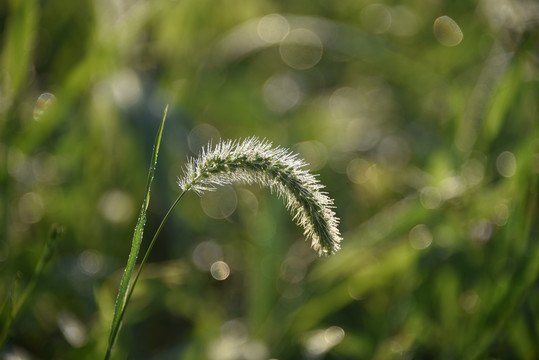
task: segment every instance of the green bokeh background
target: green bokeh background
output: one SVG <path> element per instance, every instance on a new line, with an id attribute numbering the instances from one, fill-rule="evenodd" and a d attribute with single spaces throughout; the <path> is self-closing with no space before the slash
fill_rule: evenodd
<path id="1" fill-rule="evenodd" d="M 539 171 L 539 7 L 535 1 L 372 1 L 135 0 L 1 0 L 0 15 L 0 325 L 6 324 L 10 306 L 29 282 L 53 223 L 66 230 L 27 304 L 14 323 L 0 357 L 7 359 L 98 359 L 104 356 L 117 288 L 128 255 L 133 229 L 142 200 L 154 137 L 166 104 L 169 108 L 151 200 L 144 247 L 179 191 L 176 181 L 186 160 L 210 141 L 258 136 L 301 154 L 334 199 L 343 237 L 342 250 L 333 257 L 317 258 L 277 196 L 256 186 L 231 186 L 201 197 L 189 193 L 181 202 L 160 237 L 133 295 L 114 354 L 115 359 L 467 359 L 530 359 L 539 358 L 539 256 L 537 204 L 537 178 Z M 442 14 L 454 19 L 464 35 L 458 46 L 445 46 L 434 36 L 433 25 Z M 53 93 L 57 101 L 35 120 L 34 107 L 41 93 Z M 210 265 L 223 260 L 231 274 L 222 282 L 211 276 Z"/>

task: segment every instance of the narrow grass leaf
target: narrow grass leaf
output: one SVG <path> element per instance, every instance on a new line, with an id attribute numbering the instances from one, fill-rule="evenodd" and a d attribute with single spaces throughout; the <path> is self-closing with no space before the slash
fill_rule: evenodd
<path id="1" fill-rule="evenodd" d="M 53 225 L 50 231 L 43 251 L 37 263 L 32 276 L 29 282 L 25 287 L 21 295 L 15 298 L 15 286 L 8 300 L 8 312 L 7 319 L 4 324 L 0 336 L 0 349 L 2 348 L 8 336 L 11 325 L 15 320 L 27 302 L 36 287 L 47 264 L 51 259 L 54 253 L 57 244 L 63 235 L 64 231 L 63 227 Z"/>
<path id="2" fill-rule="evenodd" d="M 117 296 L 107 351 L 106 359 L 109 358 L 117 336 L 122 320 L 125 308 L 127 304 L 128 298 L 129 283 L 135 266 L 138 254 L 142 243 L 144 227 L 147 219 L 146 214 L 150 199 L 150 195 L 151 185 L 153 181 L 164 125 L 168 109 L 168 105 L 165 109 L 163 117 L 153 145 L 153 151 L 149 168 L 144 198 L 136 226 L 135 227 L 130 253 L 128 259 L 127 265 L 122 278 Z"/>

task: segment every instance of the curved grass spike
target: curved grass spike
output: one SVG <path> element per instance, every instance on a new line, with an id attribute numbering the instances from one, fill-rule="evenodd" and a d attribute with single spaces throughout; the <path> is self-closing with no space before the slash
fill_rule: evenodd
<path id="1" fill-rule="evenodd" d="M 267 186 L 285 199 L 287 207 L 291 212 L 298 225 L 304 228 L 304 235 L 311 240 L 311 247 L 321 255 L 332 254 L 339 250 L 341 238 L 338 228 L 339 219 L 335 215 L 333 209 L 333 201 L 326 193 L 321 191 L 323 187 L 315 177 L 303 168 L 308 165 L 289 150 L 279 147 L 272 148 L 270 142 L 261 141 L 253 137 L 241 141 L 230 141 L 220 142 L 212 149 L 211 145 L 201 151 L 199 158 L 188 161 L 184 177 L 179 180 L 179 185 L 184 192 L 191 190 L 199 194 L 209 190 L 214 190 L 216 186 L 228 184 L 235 182 L 252 183 L 257 183 L 263 186 Z"/>
<path id="2" fill-rule="evenodd" d="M 107 351 L 105 359 L 109 359 L 121 325 L 122 320 L 129 298 L 128 292 L 130 289 L 129 282 L 130 282 L 142 241 L 144 228 L 146 221 L 146 213 L 149 203 L 151 186 L 154 176 L 163 129 L 168 109 L 168 105 L 165 109 L 161 123 L 155 139 L 146 186 L 144 199 L 134 232 L 130 253 L 128 259 L 127 265 L 120 283 L 116 301 L 111 329 L 109 337 Z M 135 283 L 130 286 L 133 288 Z"/>

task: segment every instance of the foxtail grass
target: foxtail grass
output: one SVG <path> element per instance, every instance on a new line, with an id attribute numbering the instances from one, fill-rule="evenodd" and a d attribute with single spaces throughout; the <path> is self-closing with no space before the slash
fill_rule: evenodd
<path id="1" fill-rule="evenodd" d="M 320 190 L 324 187 L 319 182 L 317 178 L 304 169 L 308 165 L 287 149 L 279 147 L 272 147 L 269 141 L 261 141 L 253 137 L 240 141 L 227 141 L 218 143 L 212 150 L 211 144 L 202 151 L 199 157 L 188 162 L 184 177 L 179 180 L 179 186 L 185 191 L 193 191 L 200 194 L 206 191 L 213 191 L 216 187 L 237 182 L 250 184 L 254 183 L 269 187 L 272 191 L 285 199 L 287 207 L 291 212 L 298 225 L 304 229 L 304 235 L 311 240 L 311 247 L 321 255 L 333 254 L 340 249 L 341 237 L 338 228 L 339 219 L 335 215 L 333 208 L 333 200 L 324 192 Z"/>
<path id="2" fill-rule="evenodd" d="M 182 190 L 167 212 L 154 235 L 132 281 L 133 271 L 141 244 L 146 218 L 146 210 L 149 204 L 151 183 L 153 179 L 166 114 L 166 110 L 156 138 L 147 182 L 146 193 L 140 215 L 136 226 L 126 269 L 119 288 L 105 360 L 109 359 L 116 341 L 126 308 L 144 266 L 160 232 L 176 205 L 187 192 L 191 191 L 200 195 L 207 191 L 214 191 L 220 186 L 237 182 L 249 184 L 256 183 L 262 186 L 266 186 L 283 198 L 296 223 L 304 229 L 304 235 L 311 240 L 311 247 L 321 255 L 335 254 L 340 248 L 341 236 L 338 229 L 339 219 L 335 216 L 333 200 L 323 191 L 323 187 L 315 176 L 304 169 L 308 165 L 287 149 L 273 146 L 269 141 L 261 141 L 254 137 L 239 141 L 221 141 L 212 148 L 211 144 L 202 150 L 198 157 L 189 160 L 185 167 L 184 175 L 178 179 L 178 184 Z"/>

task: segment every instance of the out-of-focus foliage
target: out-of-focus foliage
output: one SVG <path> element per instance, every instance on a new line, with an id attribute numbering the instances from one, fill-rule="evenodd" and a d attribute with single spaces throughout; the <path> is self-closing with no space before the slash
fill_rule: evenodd
<path id="1" fill-rule="evenodd" d="M 300 152 L 334 199 L 344 239 L 339 254 L 319 260 L 292 221 L 279 198 L 255 186 L 226 187 L 201 197 L 186 195 L 162 233 L 130 303 L 114 354 L 117 359 L 404 359 L 539 358 L 539 256 L 537 202 L 537 176 L 539 172 L 539 4 L 531 0 L 432 1 L 392 1 L 114 0 L 8 0 L 0 2 L 0 326 L 4 326 L 13 303 L 29 283 L 53 223 L 66 230 L 39 282 L 12 327 L 1 357 L 25 359 L 96 359 L 104 356 L 116 294 L 142 199 L 153 139 L 166 104 L 170 105 L 148 216 L 145 244 L 179 191 L 176 181 L 188 156 L 193 156 L 210 140 L 257 136 Z M 56 101 L 43 101 L 34 113 L 35 103 L 43 92 L 55 95 Z"/>

